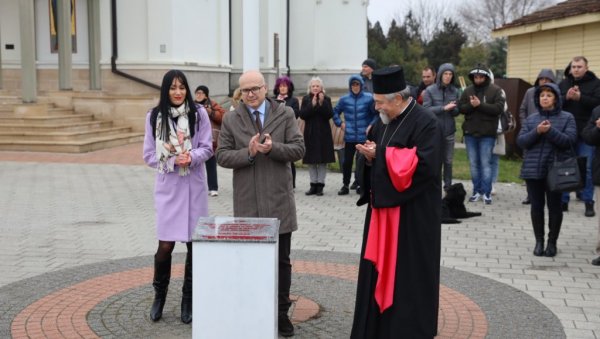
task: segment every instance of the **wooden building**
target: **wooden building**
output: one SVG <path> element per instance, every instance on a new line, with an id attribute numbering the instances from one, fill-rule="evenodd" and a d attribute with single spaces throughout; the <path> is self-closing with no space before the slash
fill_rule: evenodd
<path id="1" fill-rule="evenodd" d="M 508 36 L 507 69 L 507 78 L 521 78 L 533 84 L 541 68 L 549 68 L 554 70 L 558 81 L 564 77 L 564 71 L 573 56 L 583 55 L 588 59 L 590 71 L 600 72 L 600 0 L 568 0 L 527 15 L 496 29 L 492 33 L 493 37 Z"/>

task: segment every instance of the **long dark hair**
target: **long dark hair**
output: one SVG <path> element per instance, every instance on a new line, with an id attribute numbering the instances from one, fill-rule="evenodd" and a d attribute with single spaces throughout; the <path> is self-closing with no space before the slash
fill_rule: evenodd
<path id="1" fill-rule="evenodd" d="M 162 128 L 160 132 L 162 140 L 167 140 L 170 128 L 168 112 L 172 106 L 169 96 L 170 87 L 175 79 L 179 80 L 184 86 L 186 90 L 186 96 L 184 102 L 189 107 L 188 118 L 189 122 L 190 136 L 194 137 L 195 130 L 193 127 L 196 123 L 196 115 L 197 109 L 191 94 L 187 79 L 184 73 L 179 70 L 170 70 L 164 75 L 160 91 L 160 97 L 158 105 L 152 109 L 150 120 L 151 124 L 154 128 L 152 129 L 154 138 L 156 138 L 155 132 L 158 113 L 162 112 L 161 116 Z"/>

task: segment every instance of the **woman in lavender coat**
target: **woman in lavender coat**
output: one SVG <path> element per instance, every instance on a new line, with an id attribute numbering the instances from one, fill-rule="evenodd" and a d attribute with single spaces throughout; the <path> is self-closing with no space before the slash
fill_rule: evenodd
<path id="1" fill-rule="evenodd" d="M 187 250 L 181 308 L 181 319 L 185 324 L 192 322 L 192 258 L 191 235 L 200 216 L 208 216 L 207 187 L 204 164 L 213 154 L 211 125 L 207 113 L 203 107 L 194 103 L 186 77 L 180 70 L 170 70 L 163 77 L 159 104 L 148 112 L 146 118 L 143 157 L 146 164 L 157 170 L 154 193 L 157 225 L 158 248 L 155 256 L 153 285 L 155 292 L 155 298 L 151 310 L 150 316 L 153 321 L 161 319 L 171 274 L 171 254 L 177 241 L 186 242 Z"/>

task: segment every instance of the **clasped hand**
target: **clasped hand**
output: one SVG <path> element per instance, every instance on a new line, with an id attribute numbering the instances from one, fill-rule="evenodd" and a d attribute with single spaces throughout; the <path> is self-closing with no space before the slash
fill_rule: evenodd
<path id="1" fill-rule="evenodd" d="M 536 129 L 538 134 L 542 134 L 547 133 L 550 128 L 551 128 L 551 124 L 549 120 L 545 120 L 541 122 L 540 122 L 537 127 Z"/>
<path id="2" fill-rule="evenodd" d="M 581 93 L 578 86 L 577 85 L 572 87 L 567 91 L 566 98 L 568 100 L 580 101 Z"/>
<path id="3" fill-rule="evenodd" d="M 451 101 L 446 105 L 445 105 L 443 109 L 445 110 L 443 111 L 450 111 L 456 108 L 457 106 L 456 101 Z"/>
<path id="4" fill-rule="evenodd" d="M 175 160 L 175 164 L 181 167 L 185 167 L 190 165 L 191 163 L 191 154 L 187 150 L 177 155 Z"/>
<path id="5" fill-rule="evenodd" d="M 476 96 L 475 95 L 471 95 L 469 99 L 470 99 L 470 104 L 474 107 L 478 107 L 481 103 L 480 99 Z"/>
<path id="6" fill-rule="evenodd" d="M 254 157 L 257 153 L 261 153 L 266 154 L 270 152 L 272 148 L 272 140 L 270 134 L 266 133 L 264 135 L 264 139 L 261 143 L 260 140 L 261 134 L 257 133 L 257 134 L 253 136 L 250 140 L 249 145 L 249 152 L 250 156 Z"/>
<path id="7" fill-rule="evenodd" d="M 357 144 L 356 146 L 356 150 L 365 156 L 366 160 L 370 163 L 376 156 L 376 148 L 377 146 L 375 142 L 368 140 L 363 144 Z"/>
<path id="8" fill-rule="evenodd" d="M 324 100 L 324 92 L 320 92 L 313 96 L 312 102 L 312 106 L 322 105 Z"/>

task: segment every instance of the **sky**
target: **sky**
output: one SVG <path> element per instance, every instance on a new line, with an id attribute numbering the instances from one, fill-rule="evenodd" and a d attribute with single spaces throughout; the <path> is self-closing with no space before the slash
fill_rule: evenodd
<path id="1" fill-rule="evenodd" d="M 386 34 L 392 19 L 397 17 L 402 18 L 407 14 L 409 9 L 415 5 L 415 9 L 422 2 L 428 6 L 447 6 L 446 9 L 453 9 L 465 0 L 405 0 L 401 1 L 397 0 L 369 0 L 367 11 L 368 18 L 373 25 L 377 21 L 379 21 L 382 27 L 384 34 Z"/>

